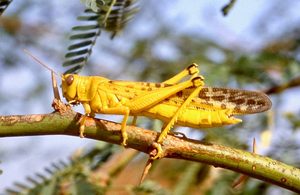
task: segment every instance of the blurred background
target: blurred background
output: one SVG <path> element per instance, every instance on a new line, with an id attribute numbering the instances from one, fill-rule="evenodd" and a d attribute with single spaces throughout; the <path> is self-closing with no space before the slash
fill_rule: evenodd
<path id="1" fill-rule="evenodd" d="M 186 134 L 190 138 L 207 141 L 240 149 L 252 151 L 252 140 L 255 136 L 258 143 L 258 153 L 300 169 L 300 101 L 300 63 L 300 15 L 299 10 L 300 2 L 292 0 L 256 1 L 237 0 L 227 15 L 223 15 L 222 8 L 230 2 L 226 0 L 202 1 L 186 1 L 182 0 L 164 1 L 139 1 L 139 10 L 131 21 L 122 31 L 121 37 L 116 35 L 111 41 L 111 32 L 103 31 L 93 49 L 92 55 L 80 75 L 105 77 L 114 80 L 123 80 L 161 82 L 178 73 L 192 63 L 199 64 L 200 74 L 204 76 L 206 86 L 228 87 L 266 92 L 273 101 L 272 110 L 261 114 L 242 116 L 243 123 L 233 126 L 208 129 L 204 131 L 180 127 L 175 129 Z M 62 66 L 68 46 L 73 43 L 69 38 L 73 33 L 71 27 L 85 24 L 75 18 L 81 16 L 86 8 L 80 1 L 42 0 L 12 1 L 0 18 L 0 115 L 20 115 L 49 113 L 53 111 L 51 104 L 53 99 L 50 72 L 35 61 L 23 51 L 25 49 L 48 66 L 59 73 L 65 72 L 68 68 Z M 34 187 L 28 181 L 28 176 L 33 177 L 37 172 L 51 178 L 50 172 L 45 172 L 45 168 L 62 160 L 68 163 L 71 156 L 82 150 L 91 151 L 100 144 L 96 141 L 65 136 L 36 136 L 28 137 L 0 138 L 0 168 L 3 172 L 0 176 L 0 193 L 6 193 L 7 188 L 14 188 L 13 182 L 24 183 Z M 231 171 L 214 168 L 210 166 L 180 160 L 164 159 L 155 162 L 146 180 L 159 189 L 154 193 L 161 194 L 237 194 L 294 194 L 286 190 L 254 179 L 249 178 L 239 187 L 232 189 L 232 184 L 240 175 Z M 137 185 L 142 171 L 148 157 L 144 154 L 138 154 L 122 171 L 122 175 L 118 175 L 114 185 L 121 191 L 106 193 L 128 194 L 128 190 Z M 140 118 L 137 125 L 144 128 L 157 130 L 161 128 L 159 121 Z M 122 121 L 122 116 L 108 116 L 98 115 L 97 117 L 117 122 Z M 76 106 L 74 110 L 83 113 L 81 106 Z M 113 151 L 124 150 L 120 147 L 114 147 Z M 130 179 L 126 179 L 126 174 L 130 173 Z"/>

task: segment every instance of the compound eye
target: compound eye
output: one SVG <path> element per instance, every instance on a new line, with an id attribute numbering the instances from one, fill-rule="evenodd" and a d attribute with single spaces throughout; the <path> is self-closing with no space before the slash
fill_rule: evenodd
<path id="1" fill-rule="evenodd" d="M 69 86 L 73 83 L 74 79 L 73 75 L 69 75 L 66 80 L 68 86 Z"/>

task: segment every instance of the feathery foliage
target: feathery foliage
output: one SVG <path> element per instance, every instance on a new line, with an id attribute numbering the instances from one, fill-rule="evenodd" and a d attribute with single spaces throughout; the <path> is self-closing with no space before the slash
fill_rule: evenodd
<path id="1" fill-rule="evenodd" d="M 13 0 L 0 0 L 0 17 L 2 14 L 6 9 L 12 1 Z"/>
<path id="2" fill-rule="evenodd" d="M 48 177 L 44 174 L 37 173 L 35 177 L 27 177 L 28 182 L 34 184 L 33 188 L 23 183 L 14 183 L 16 189 L 6 189 L 7 193 L 14 195 L 29 194 L 36 195 L 34 194 L 44 195 L 70 194 L 74 195 L 93 194 L 105 194 L 109 191 L 116 190 L 112 185 L 113 184 L 114 176 L 119 174 L 118 170 L 123 168 L 125 166 L 136 156 L 137 152 L 133 152 L 128 159 L 124 161 L 128 156 L 122 158 L 122 162 L 113 162 L 113 157 L 119 155 L 122 157 L 124 150 L 120 150 L 120 146 L 115 145 L 102 142 L 100 142 L 95 146 L 87 151 L 77 150 L 72 156 L 69 163 L 62 161 L 58 163 L 52 163 L 50 168 L 45 168 L 45 171 L 52 176 Z M 153 194 L 168 194 L 166 190 L 162 190 L 160 186 L 153 182 L 146 182 L 139 187 L 134 187 L 126 189 L 136 194 L 150 192 Z M 107 169 L 102 169 L 105 165 Z"/>
<path id="3" fill-rule="evenodd" d="M 96 147 L 89 151 L 84 154 L 76 153 L 70 158 L 71 162 L 69 163 L 62 161 L 58 163 L 52 163 L 51 168 L 45 168 L 45 171 L 51 175 L 50 178 L 43 174 L 38 173 L 35 178 L 31 177 L 27 177 L 28 183 L 33 183 L 35 187 L 30 187 L 25 184 L 15 183 L 15 186 L 20 189 L 6 189 L 7 193 L 16 195 L 19 194 L 67 194 L 64 192 L 68 192 L 72 194 L 83 194 L 84 191 L 87 194 L 94 194 L 97 192 L 103 192 L 99 194 L 104 194 L 104 189 L 99 186 L 94 186 L 88 179 L 91 172 L 96 169 L 104 163 L 109 157 L 115 153 L 115 147 L 111 144 L 105 144 L 101 143 Z"/>
<path id="4" fill-rule="evenodd" d="M 98 35 L 99 37 L 103 29 L 112 32 L 111 39 L 120 34 L 122 30 L 128 22 L 132 19 L 134 14 L 137 12 L 138 8 L 137 0 L 121 0 L 97 1 L 90 0 L 86 1 L 86 6 L 91 6 L 92 9 L 85 10 L 85 13 L 90 15 L 84 16 L 80 16 L 76 19 L 87 22 L 91 21 L 95 23 L 91 25 L 77 26 L 72 28 L 73 31 L 82 31 L 83 33 L 73 35 L 69 38 L 78 42 L 68 47 L 69 52 L 64 57 L 71 59 L 63 63 L 63 66 L 74 66 L 68 70 L 63 74 L 75 73 L 79 73 L 87 62 L 92 52 L 92 49 L 96 42 Z"/>

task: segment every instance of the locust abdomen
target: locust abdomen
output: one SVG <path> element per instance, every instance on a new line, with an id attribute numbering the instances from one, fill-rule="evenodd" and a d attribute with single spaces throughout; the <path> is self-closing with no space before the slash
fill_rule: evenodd
<path id="1" fill-rule="evenodd" d="M 175 125 L 194 128 L 198 129 L 203 128 L 208 128 L 235 124 L 242 121 L 241 119 L 237 119 L 233 117 L 229 110 L 211 110 L 193 109 L 190 108 L 183 110 L 176 120 Z M 168 123 L 172 117 L 179 107 L 176 107 L 172 105 L 163 104 L 159 104 L 152 107 L 151 108 L 141 112 L 141 115 L 151 118 L 161 120 Z"/>

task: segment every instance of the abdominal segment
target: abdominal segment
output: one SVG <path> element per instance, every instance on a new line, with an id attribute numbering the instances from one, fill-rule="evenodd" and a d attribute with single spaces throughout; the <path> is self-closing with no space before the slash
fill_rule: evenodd
<path id="1" fill-rule="evenodd" d="M 241 119 L 235 119 L 231 114 L 229 110 L 211 110 L 193 109 L 189 108 L 182 111 L 177 119 L 174 124 L 185 127 L 189 127 L 198 129 L 203 128 L 209 128 L 227 125 L 235 124 L 242 121 Z M 141 112 L 140 115 L 155 119 L 158 119 L 164 122 L 169 123 L 172 118 L 175 112 L 177 111 L 178 107 L 164 104 L 159 104 Z"/>

